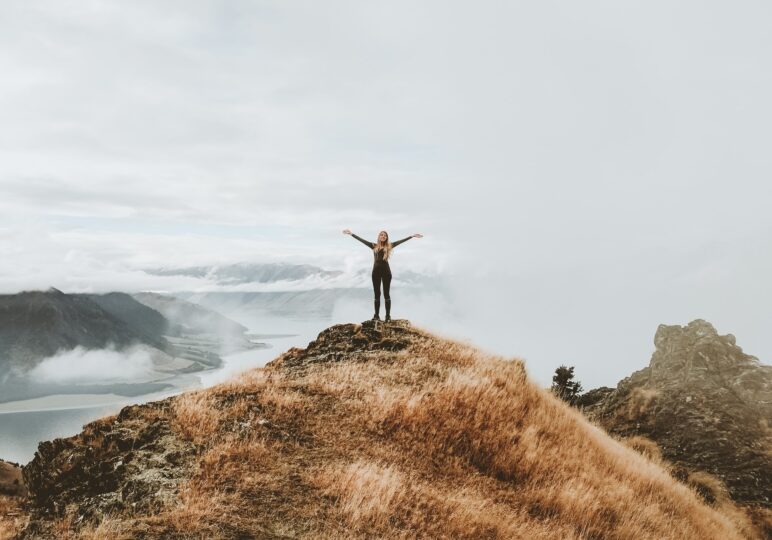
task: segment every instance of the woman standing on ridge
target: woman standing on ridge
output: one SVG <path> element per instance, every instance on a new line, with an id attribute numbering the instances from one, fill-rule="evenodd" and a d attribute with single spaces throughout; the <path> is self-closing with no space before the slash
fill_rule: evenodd
<path id="1" fill-rule="evenodd" d="M 381 282 L 383 282 L 383 290 L 386 312 L 385 321 L 391 321 L 390 310 L 391 306 L 390 287 L 392 276 L 388 260 L 393 248 L 411 238 L 422 238 L 422 234 L 416 233 L 403 239 L 390 243 L 388 240 L 388 234 L 385 230 L 379 232 L 377 244 L 367 241 L 353 233 L 348 229 L 344 229 L 343 233 L 352 236 L 373 250 L 374 258 L 374 264 L 372 272 L 372 278 L 374 293 L 374 311 L 373 320 L 380 320 L 379 312 L 380 308 Z"/>

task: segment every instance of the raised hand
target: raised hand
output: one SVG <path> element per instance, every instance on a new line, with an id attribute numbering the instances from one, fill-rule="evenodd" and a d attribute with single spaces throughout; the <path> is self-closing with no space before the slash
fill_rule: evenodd
<path id="1" fill-rule="evenodd" d="M 343 234 L 351 235 L 352 233 L 353 232 L 349 229 L 345 229 L 341 232 L 343 232 Z"/>

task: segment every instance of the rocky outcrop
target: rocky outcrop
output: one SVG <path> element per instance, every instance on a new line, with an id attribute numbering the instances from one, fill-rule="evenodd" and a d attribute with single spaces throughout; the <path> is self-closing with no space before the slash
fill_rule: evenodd
<path id="1" fill-rule="evenodd" d="M 758 359 L 743 352 L 732 335 L 719 335 L 711 324 L 703 320 L 695 320 L 685 326 L 660 325 L 654 339 L 656 349 L 647 367 L 622 380 L 612 392 L 596 391 L 584 400 L 585 412 L 599 421 L 609 432 L 624 436 L 642 435 L 658 443 L 664 458 L 690 469 L 707 471 L 723 480 L 735 501 L 771 507 L 772 503 L 772 366 L 761 364 Z"/>
<path id="2" fill-rule="evenodd" d="M 613 393 L 615 389 L 607 387 L 600 387 L 589 391 L 577 397 L 575 404 L 577 407 L 588 408 L 596 405 Z"/>
<path id="3" fill-rule="evenodd" d="M 30 523 L 20 538 L 50 537 L 52 533 L 48 529 L 52 520 L 63 515 L 66 511 L 77 516 L 76 521 L 86 522 L 100 519 L 109 514 L 129 514 L 156 511 L 177 496 L 179 483 L 189 475 L 189 469 L 195 453 L 195 446 L 176 435 L 171 428 L 168 413 L 172 398 L 144 405 L 126 407 L 117 416 L 101 419 L 85 426 L 83 432 L 73 437 L 44 442 L 40 444 L 33 460 L 23 468 L 23 475 L 27 486 L 32 510 Z"/>
<path id="4" fill-rule="evenodd" d="M 380 351 L 398 351 L 406 348 L 417 337 L 408 320 L 399 319 L 388 322 L 369 320 L 359 324 L 346 324 L 336 325 L 325 330 L 304 349 L 293 347 L 269 364 L 275 367 L 281 366 L 285 368 L 299 368 L 312 364 L 339 361 L 349 358 L 354 353 L 376 353 Z M 356 357 L 362 361 L 367 361 L 368 354 L 361 354 Z"/>

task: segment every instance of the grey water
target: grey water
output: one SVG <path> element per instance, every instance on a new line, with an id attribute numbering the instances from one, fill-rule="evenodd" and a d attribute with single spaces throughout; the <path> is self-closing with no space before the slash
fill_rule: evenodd
<path id="1" fill-rule="evenodd" d="M 43 440 L 51 440 L 58 437 L 64 437 L 73 435 L 81 431 L 83 425 L 104 416 L 117 412 L 111 407 L 91 407 L 78 409 L 30 411 L 0 414 L 0 458 L 8 461 L 25 464 L 33 457 L 39 443 Z"/>

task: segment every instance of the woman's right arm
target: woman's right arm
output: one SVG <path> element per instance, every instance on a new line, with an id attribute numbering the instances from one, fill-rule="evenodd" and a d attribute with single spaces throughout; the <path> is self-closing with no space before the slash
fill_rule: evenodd
<path id="1" fill-rule="evenodd" d="M 375 248 L 374 247 L 374 243 L 368 241 L 364 239 L 353 233 L 352 234 L 353 237 L 369 247 L 371 249 Z"/>
<path id="2" fill-rule="evenodd" d="M 374 243 L 365 240 L 352 232 L 348 229 L 347 229 L 343 231 L 343 232 L 350 235 L 367 246 L 371 249 L 373 249 L 375 245 Z"/>

